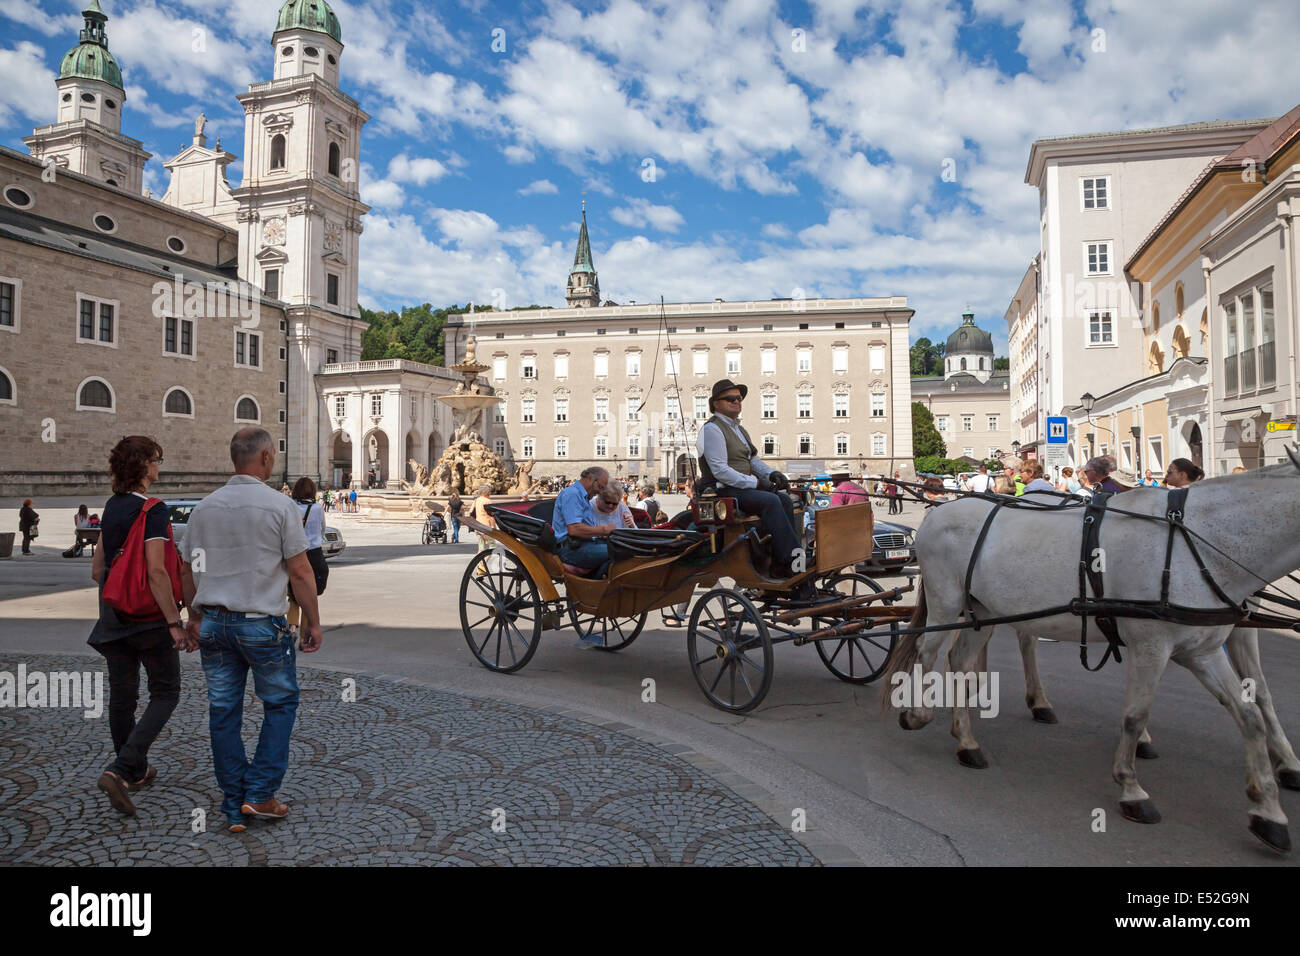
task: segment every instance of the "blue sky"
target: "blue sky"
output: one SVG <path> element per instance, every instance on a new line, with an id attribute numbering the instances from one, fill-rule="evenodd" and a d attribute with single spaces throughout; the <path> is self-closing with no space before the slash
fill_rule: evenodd
<path id="1" fill-rule="evenodd" d="M 1005 352 L 1004 311 L 1037 245 L 1037 199 L 1023 179 L 1029 144 L 1043 136 L 1283 114 L 1300 88 L 1293 10 L 1286 2 L 998 0 L 816 0 L 808 3 L 609 0 L 595 3 L 379 0 L 333 4 L 343 31 L 342 87 L 373 116 L 362 133 L 362 196 L 371 205 L 361 249 L 363 305 L 382 308 L 423 301 L 561 305 L 584 195 L 603 295 L 618 301 L 744 299 L 905 294 L 916 311 L 912 335 L 946 336 L 968 302 Z M 270 76 L 276 0 L 100 0 L 128 90 L 123 129 L 153 153 L 145 181 L 159 197 L 167 186 L 161 162 L 186 144 L 199 109 L 230 152 L 242 152 L 243 117 L 234 94 Z M 22 151 L 21 137 L 54 117 L 54 69 L 76 39 L 83 2 L 0 0 L 0 142 Z"/>

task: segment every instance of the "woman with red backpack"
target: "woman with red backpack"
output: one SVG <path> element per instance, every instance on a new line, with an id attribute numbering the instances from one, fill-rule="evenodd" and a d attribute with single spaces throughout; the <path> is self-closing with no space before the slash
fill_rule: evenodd
<path id="1" fill-rule="evenodd" d="M 181 618 L 181 564 L 173 542 L 166 503 L 145 494 L 157 478 L 163 456 L 161 447 L 149 436 L 128 436 L 119 441 L 108 457 L 114 494 L 105 505 L 101 521 L 101 540 L 93 558 L 92 577 L 100 585 L 99 618 L 88 641 L 106 660 L 109 680 L 109 722 L 116 758 L 97 781 L 115 809 L 130 816 L 136 812 L 130 794 L 152 783 L 158 773 L 148 760 L 148 751 L 180 700 L 180 649 L 191 650 Z M 135 717 L 139 693 L 139 670 L 143 664 L 148 680 L 149 702 L 138 723 Z"/>

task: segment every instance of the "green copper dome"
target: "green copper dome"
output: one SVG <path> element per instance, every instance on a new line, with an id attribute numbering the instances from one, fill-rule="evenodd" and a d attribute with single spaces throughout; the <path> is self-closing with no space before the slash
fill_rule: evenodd
<path id="1" fill-rule="evenodd" d="M 963 313 L 963 324 L 947 338 L 945 354 L 977 352 L 993 354 L 994 348 L 990 333 L 974 325 L 974 313 L 969 310 Z"/>
<path id="2" fill-rule="evenodd" d="M 79 78 L 102 81 L 120 90 L 124 90 L 122 72 L 114 57 L 108 52 L 105 25 L 107 18 L 98 5 L 98 0 L 91 0 L 90 6 L 83 11 L 84 25 L 80 33 L 80 43 L 63 57 L 59 68 L 58 79 Z"/>
<path id="3" fill-rule="evenodd" d="M 287 0 L 280 9 L 276 32 L 293 29 L 304 29 L 324 33 L 341 43 L 341 28 L 337 17 L 325 0 Z"/>

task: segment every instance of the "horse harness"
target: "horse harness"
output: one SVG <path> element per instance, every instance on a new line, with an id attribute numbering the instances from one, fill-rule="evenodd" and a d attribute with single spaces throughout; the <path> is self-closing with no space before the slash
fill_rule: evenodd
<path id="1" fill-rule="evenodd" d="M 975 566 L 990 528 L 1001 508 L 1018 504 L 1020 500 L 999 495 L 984 522 L 969 560 L 964 587 L 965 612 L 975 630 L 983 626 L 1027 620 L 1069 613 L 1081 617 L 1080 660 L 1086 670 L 1097 671 L 1112 657 L 1122 664 L 1121 647 L 1125 646 L 1119 631 L 1118 618 L 1125 617 L 1161 620 L 1184 624 L 1238 624 L 1248 617 L 1263 626 L 1293 626 L 1286 619 L 1252 613 L 1244 601 L 1236 605 L 1210 573 L 1183 521 L 1188 488 L 1169 489 L 1164 519 L 1168 528 L 1160 598 L 1153 601 L 1105 598 L 1105 560 L 1099 541 L 1101 525 L 1114 492 L 1097 492 L 1083 504 L 1081 546 L 1078 567 L 1079 595 L 1068 604 L 1028 614 L 980 620 L 974 614 L 971 586 Z M 1191 608 L 1170 603 L 1171 565 L 1175 538 L 1181 534 L 1205 582 L 1224 605 L 1212 608 Z M 1087 665 L 1088 617 L 1094 618 L 1108 645 L 1096 667 Z M 1077 507 L 1079 503 L 1065 497 L 1052 508 Z M 1261 597 L 1300 608 L 1300 603 L 1278 601 L 1260 593 Z M 1155 515 L 1124 515 L 1161 520 Z"/>

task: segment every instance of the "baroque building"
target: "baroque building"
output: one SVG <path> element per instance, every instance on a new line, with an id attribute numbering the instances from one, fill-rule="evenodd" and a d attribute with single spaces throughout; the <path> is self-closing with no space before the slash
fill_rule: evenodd
<path id="1" fill-rule="evenodd" d="M 864 472 L 912 471 L 908 333 L 912 311 L 903 297 L 682 303 L 601 305 L 584 209 L 574 266 L 568 282 L 568 309 L 491 312 L 449 318 L 445 333 L 447 363 L 461 360 L 470 333 L 477 337 L 477 360 L 490 365 L 489 382 L 501 400 L 488 424 L 487 442 L 507 461 L 536 460 L 534 477 L 575 476 L 590 463 L 599 463 L 624 479 L 682 481 L 689 475 L 699 426 L 708 418 L 707 401 L 713 382 L 728 377 L 750 388 L 741 419 L 766 460 L 790 474 L 820 474 L 830 459 L 848 459 Z"/>
<path id="2" fill-rule="evenodd" d="M 400 454 L 421 459 L 441 443 L 434 433 L 451 422 L 438 416 L 431 397 L 451 391 L 455 376 L 417 363 L 372 363 L 360 374 L 359 240 L 367 207 L 359 198 L 360 132 L 369 116 L 339 86 L 343 47 L 340 23 L 325 0 L 286 0 L 270 28 L 271 77 L 238 97 L 245 113 L 243 183 L 233 188 L 225 174 L 235 155 L 207 144 L 204 115 L 197 118 L 191 143 L 163 164 L 172 177 L 161 202 L 141 193 L 147 152 L 122 132 L 123 70 L 109 51 L 108 16 L 91 0 L 77 45 L 62 58 L 56 82 L 55 122 L 24 138 L 31 156 L 0 147 L 0 413 L 8 438 L 0 454 L 4 494 L 81 493 L 104 488 L 106 455 L 118 435 L 154 434 L 166 449 L 165 487 L 202 492 L 225 480 L 230 436 L 243 423 L 263 424 L 278 440 L 283 477 L 338 484 L 347 472 L 358 485 L 372 466 L 394 485 L 405 469 Z"/>
<path id="3" fill-rule="evenodd" d="M 989 333 L 975 325 L 973 312 L 968 309 L 962 315 L 961 325 L 949 335 L 945 345 L 943 376 L 914 376 L 910 383 L 912 399 L 924 405 L 933 414 L 936 427 L 944 441 L 949 459 L 963 457 L 981 461 L 1012 453 L 1012 407 L 1008 372 L 994 370 L 994 347 Z"/>

